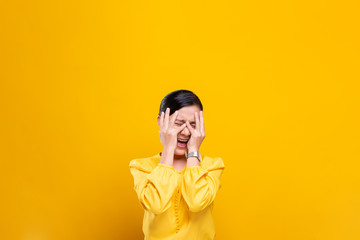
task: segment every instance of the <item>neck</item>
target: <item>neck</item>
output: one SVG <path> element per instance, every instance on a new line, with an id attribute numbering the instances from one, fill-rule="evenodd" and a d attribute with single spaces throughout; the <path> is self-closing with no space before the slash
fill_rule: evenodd
<path id="1" fill-rule="evenodd" d="M 183 155 L 176 155 L 174 154 L 173 160 L 176 161 L 187 161 L 185 154 Z M 160 157 L 162 154 L 162 152 L 160 152 Z"/>
<path id="2" fill-rule="evenodd" d="M 185 155 L 174 155 L 174 161 L 186 161 L 187 160 Z"/>

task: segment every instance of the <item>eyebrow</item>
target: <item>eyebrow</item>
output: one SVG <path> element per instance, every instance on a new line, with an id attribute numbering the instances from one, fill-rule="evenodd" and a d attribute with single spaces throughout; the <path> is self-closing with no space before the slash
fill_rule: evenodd
<path id="1" fill-rule="evenodd" d="M 177 119 L 174 121 L 177 121 L 185 123 L 186 121 L 182 119 Z M 197 124 L 195 123 L 197 122 L 194 121 L 190 122 L 190 124 Z"/>

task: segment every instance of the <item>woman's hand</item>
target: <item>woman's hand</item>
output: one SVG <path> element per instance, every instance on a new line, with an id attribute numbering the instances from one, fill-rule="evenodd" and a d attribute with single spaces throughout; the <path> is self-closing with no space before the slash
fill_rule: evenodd
<path id="1" fill-rule="evenodd" d="M 186 124 L 191 134 L 191 136 L 187 144 L 188 153 L 189 152 L 199 151 L 200 146 L 206 135 L 205 134 L 204 121 L 203 117 L 203 113 L 204 112 L 200 111 L 200 116 L 197 115 L 199 115 L 197 111 L 193 114 L 195 115 L 196 126 L 194 129 L 187 120 L 186 123 Z"/>
<path id="2" fill-rule="evenodd" d="M 160 140 L 163 146 L 164 150 L 174 152 L 176 148 L 177 144 L 177 140 L 178 134 L 181 131 L 186 127 L 186 123 L 185 123 L 179 127 L 174 124 L 175 120 L 178 114 L 178 111 L 175 111 L 170 120 L 169 117 L 170 108 L 167 108 L 165 113 L 163 112 L 161 113 L 160 122 Z"/>

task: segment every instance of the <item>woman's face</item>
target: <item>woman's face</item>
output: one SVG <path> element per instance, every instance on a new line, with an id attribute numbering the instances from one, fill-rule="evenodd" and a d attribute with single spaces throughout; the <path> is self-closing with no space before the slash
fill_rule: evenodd
<path id="1" fill-rule="evenodd" d="M 198 112 L 198 117 L 200 114 L 200 109 L 197 105 L 193 105 L 191 106 L 187 106 L 180 109 L 178 109 L 178 114 L 176 119 L 175 120 L 175 126 L 181 127 L 180 126 L 187 121 L 189 121 L 190 125 L 194 128 L 196 127 L 195 116 L 195 112 Z M 183 130 L 178 133 L 178 139 L 186 140 L 190 139 L 191 134 L 187 126 L 183 129 Z M 187 151 L 187 146 L 183 147 L 178 143 L 175 150 L 175 155 L 184 156 L 186 151 Z M 158 124 L 160 127 L 160 117 L 158 117 Z M 174 115 L 172 113 L 172 115 L 170 117 Z"/>

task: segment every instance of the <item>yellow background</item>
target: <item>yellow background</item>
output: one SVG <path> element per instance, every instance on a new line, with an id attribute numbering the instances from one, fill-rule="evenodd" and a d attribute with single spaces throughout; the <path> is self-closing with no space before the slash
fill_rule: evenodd
<path id="1" fill-rule="evenodd" d="M 73 1 L 7 1 L 0 8 L 1 59 L 0 74 L 0 240 L 95 240 L 142 239 L 142 209 L 137 200 L 128 166 L 130 159 L 151 156 L 161 151 L 156 119 L 161 99 L 172 90 L 190 89 L 200 97 L 204 106 L 206 137 L 200 150 L 204 154 L 215 157 L 221 156 L 225 163 L 222 187 L 215 201 L 214 214 L 218 240 L 360 240 L 360 216 L 359 41 L 359 1 Z"/>

